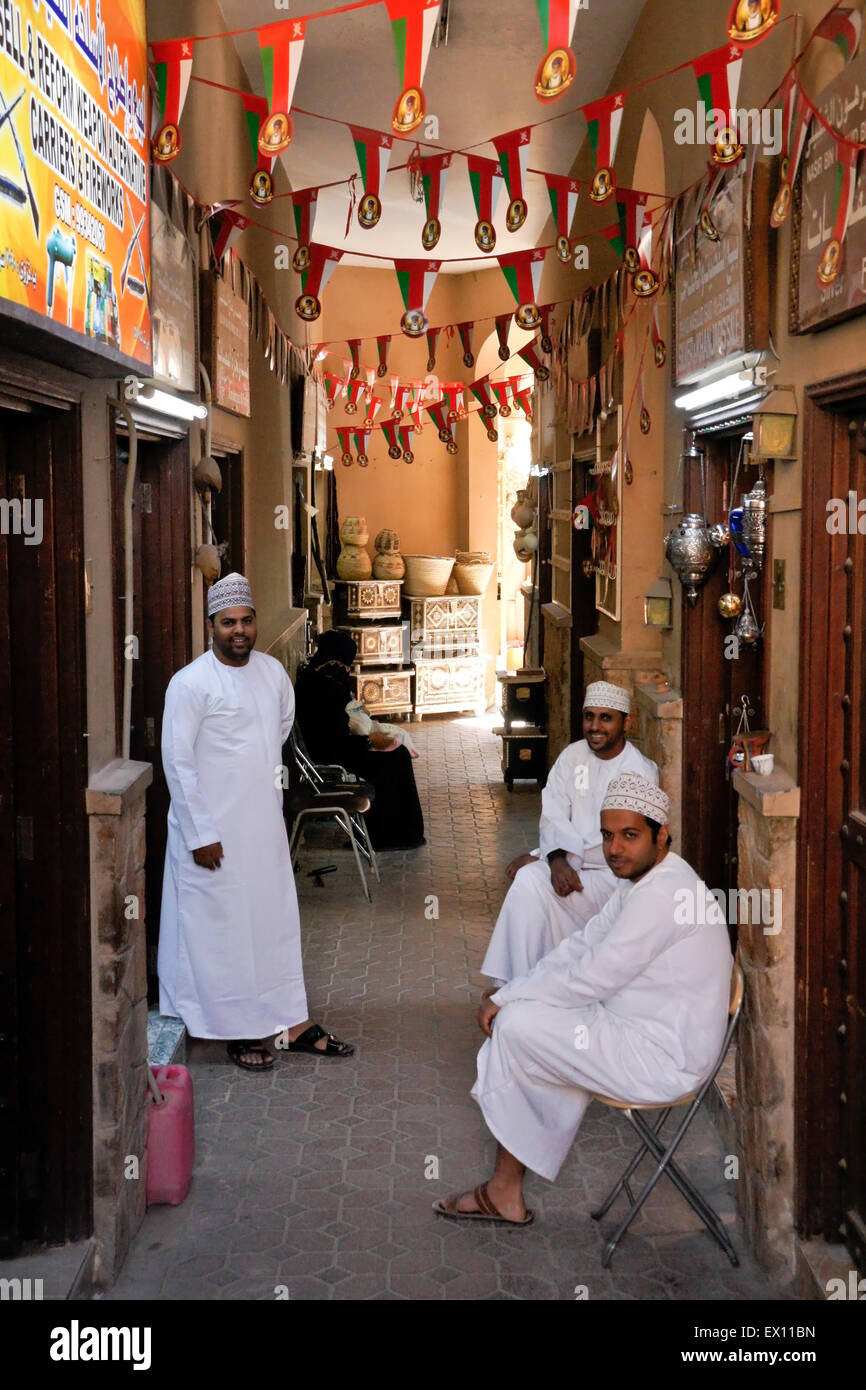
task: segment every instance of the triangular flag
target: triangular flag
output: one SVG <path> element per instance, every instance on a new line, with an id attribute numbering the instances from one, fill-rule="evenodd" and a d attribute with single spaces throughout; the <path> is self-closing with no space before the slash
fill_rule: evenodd
<path id="1" fill-rule="evenodd" d="M 316 216 L 318 188 L 309 188 L 292 192 L 292 205 L 298 241 L 298 245 L 293 257 L 293 269 L 300 274 L 308 267 L 310 259 L 310 247 Z"/>
<path id="2" fill-rule="evenodd" d="M 440 213 L 444 198 L 447 176 L 451 163 L 452 155 L 448 153 L 419 160 L 418 166 L 423 187 L 427 219 L 422 235 L 422 245 L 428 253 L 434 249 L 441 237 L 441 228 Z"/>
<path id="3" fill-rule="evenodd" d="M 541 316 L 537 305 L 538 293 L 544 266 L 545 252 L 543 248 L 535 248 L 497 257 L 499 265 L 519 307 L 514 316 L 519 326 L 525 329 L 533 329 L 541 324 Z"/>
<path id="4" fill-rule="evenodd" d="M 347 401 L 346 408 L 346 413 L 351 414 L 356 413 L 360 399 L 365 390 L 365 386 L 363 382 L 350 379 L 346 387 L 346 393 Z"/>
<path id="5" fill-rule="evenodd" d="M 285 20 L 259 28 L 257 32 L 259 43 L 265 89 L 268 102 L 269 114 L 260 134 L 260 148 L 263 154 L 275 156 L 283 152 L 292 141 L 294 129 L 290 113 L 304 45 L 306 18 L 296 20 Z"/>
<path id="6" fill-rule="evenodd" d="M 414 454 L 412 450 L 413 438 L 417 429 L 412 425 L 398 427 L 398 435 L 402 451 L 402 456 L 407 463 L 411 464 L 414 460 Z"/>
<path id="7" fill-rule="evenodd" d="M 263 127 L 268 117 L 268 104 L 265 98 L 249 93 L 242 93 L 241 98 L 245 116 L 245 121 L 255 164 L 249 184 L 249 196 L 256 205 L 264 206 L 272 201 L 274 194 L 272 176 L 273 159 L 269 156 L 262 154 L 259 139 Z"/>
<path id="8" fill-rule="evenodd" d="M 384 184 L 394 137 L 373 130 L 352 126 L 351 131 L 360 168 L 364 191 L 358 207 L 357 218 L 363 228 L 370 229 L 379 223 L 382 211 L 381 192 Z"/>
<path id="9" fill-rule="evenodd" d="M 351 437 L 354 443 L 359 466 L 366 467 L 369 461 L 367 450 L 371 433 L 371 429 L 363 428 L 361 429 L 353 429 L 351 432 Z"/>
<path id="10" fill-rule="evenodd" d="M 836 44 L 846 63 L 850 62 L 858 49 L 862 27 L 862 17 L 859 11 L 847 7 L 833 9 L 820 21 L 813 34 L 813 38 L 824 38 Z"/>
<path id="11" fill-rule="evenodd" d="M 550 371 L 543 362 L 534 340 L 519 350 L 519 354 L 533 370 L 538 380 L 545 381 L 550 378 Z"/>
<path id="12" fill-rule="evenodd" d="M 299 317 L 308 322 L 314 321 L 321 315 L 321 305 L 320 296 L 343 254 L 341 250 L 313 242 L 310 249 L 310 265 L 301 274 L 302 292 L 295 302 L 295 310 Z"/>
<path id="13" fill-rule="evenodd" d="M 221 262 L 227 252 L 240 234 L 249 224 L 249 220 L 230 208 L 224 208 L 214 215 L 212 222 L 211 234 L 213 241 L 213 252 L 217 263 Z"/>
<path id="14" fill-rule="evenodd" d="M 398 67 L 401 74 L 403 87 L 392 114 L 392 128 L 398 136 L 406 136 L 415 131 L 426 116 L 426 103 L 422 85 L 430 49 L 439 17 L 441 0 L 385 0 L 391 22 Z"/>
<path id="15" fill-rule="evenodd" d="M 398 427 L 395 419 L 383 420 L 380 427 L 388 444 L 388 453 L 390 458 L 394 460 L 400 459 L 402 455 L 402 450 L 398 442 Z"/>
<path id="16" fill-rule="evenodd" d="M 153 158 L 158 162 L 166 164 L 174 160 L 180 152 L 182 142 L 179 125 L 188 89 L 193 61 L 194 40 L 187 38 L 154 43 L 150 45 L 153 56 L 157 88 L 157 99 L 162 118 L 162 123 L 152 143 Z"/>
<path id="17" fill-rule="evenodd" d="M 388 356 L 391 339 L 390 335 L 382 335 L 376 338 L 377 345 L 378 363 L 376 371 L 376 375 L 381 378 L 385 377 L 388 373 Z"/>
<path id="18" fill-rule="evenodd" d="M 569 263 L 571 259 L 571 250 L 570 231 L 579 198 L 580 184 L 577 180 L 550 174 L 544 174 L 556 229 L 556 248 L 559 259 L 564 263 Z"/>
<path id="19" fill-rule="evenodd" d="M 463 350 L 463 364 L 468 368 L 472 368 L 475 364 L 475 359 L 472 347 L 472 339 L 474 327 L 474 322 L 468 322 L 457 325 L 458 332 Z"/>
<path id="20" fill-rule="evenodd" d="M 504 314 L 496 317 L 494 321 L 495 329 L 499 346 L 498 353 L 500 360 L 509 361 L 511 354 L 508 344 L 508 338 L 513 320 L 513 314 Z"/>
<path id="21" fill-rule="evenodd" d="M 359 358 L 360 354 L 361 339 L 346 340 L 349 349 L 352 364 L 350 373 L 350 377 L 353 381 L 358 378 L 360 374 Z"/>
<path id="22" fill-rule="evenodd" d="M 342 453 L 341 461 L 344 466 L 351 466 L 353 460 L 351 450 L 351 442 L 352 431 L 350 427 L 338 427 L 336 432 L 338 436 Z"/>
<path id="23" fill-rule="evenodd" d="M 466 156 L 471 188 L 478 218 L 474 231 L 476 245 L 484 252 L 492 252 L 496 243 L 496 233 L 492 223 L 502 183 L 502 175 L 500 166 L 497 161 L 480 156 Z"/>
<path id="24" fill-rule="evenodd" d="M 842 267 L 844 242 L 853 206 L 856 186 L 856 175 L 859 152 L 858 146 L 837 144 L 837 158 L 835 171 L 836 207 L 835 217 L 830 239 L 823 248 L 817 271 L 818 281 L 823 288 L 835 282 Z"/>
<path id="25" fill-rule="evenodd" d="M 577 12 L 581 5 L 581 0 L 535 0 L 547 52 L 536 70 L 535 91 L 538 100 L 545 102 L 555 100 L 562 96 L 572 84 L 576 73 L 576 59 L 571 46 Z"/>
<path id="26" fill-rule="evenodd" d="M 427 339 L 428 352 L 427 367 L 428 372 L 432 372 L 436 364 L 436 353 L 438 341 L 441 330 L 440 328 L 435 328 L 427 331 L 426 335 Z"/>
<path id="27" fill-rule="evenodd" d="M 590 199 L 600 204 L 606 202 L 614 191 L 615 181 L 614 167 L 624 110 L 626 92 L 618 92 L 581 108 L 588 125 L 588 131 L 596 169 L 590 191 Z"/>
<path id="28" fill-rule="evenodd" d="M 712 156 L 715 164 L 723 166 L 737 162 L 744 152 L 737 127 L 737 101 L 744 51 L 734 43 L 697 57 L 691 64 L 697 80 L 700 100 L 704 103 L 705 113 L 716 112 L 712 133 L 713 145 Z M 699 130 L 709 124 L 699 118 L 697 124 Z"/>
<path id="29" fill-rule="evenodd" d="M 343 383 L 340 378 L 326 372 L 323 379 L 325 387 L 327 408 L 330 409 L 336 404 L 336 400 L 343 387 Z"/>
<path id="30" fill-rule="evenodd" d="M 440 261 L 394 259 L 394 266 L 406 311 L 401 320 L 401 330 L 409 337 L 423 337 L 429 327 L 425 311 L 430 292 L 441 265 Z"/>
<path id="31" fill-rule="evenodd" d="M 510 198 L 505 228 L 510 232 L 517 232 L 526 221 L 527 211 L 524 192 L 530 147 L 531 127 L 524 127 L 493 139 L 493 143 L 499 156 L 500 166 Z"/>

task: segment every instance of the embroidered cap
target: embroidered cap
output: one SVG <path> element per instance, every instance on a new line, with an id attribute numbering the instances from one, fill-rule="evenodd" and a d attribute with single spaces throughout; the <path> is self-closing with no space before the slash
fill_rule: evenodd
<path id="1" fill-rule="evenodd" d="M 588 707 L 610 709 L 620 711 L 627 715 L 630 713 L 631 701 L 629 692 L 623 688 L 607 682 L 595 682 L 588 685 L 585 696 L 584 709 Z"/>
<path id="2" fill-rule="evenodd" d="M 254 610 L 251 588 L 247 579 L 238 573 L 231 573 L 212 585 L 208 593 L 208 617 L 212 618 L 215 614 L 225 609 L 236 607 L 248 607 Z"/>
<path id="3" fill-rule="evenodd" d="M 638 813 L 660 824 L 667 824 L 670 810 L 670 799 L 659 787 L 635 773 L 623 773 L 612 779 L 608 786 L 601 808 L 601 812 L 608 810 L 624 810 Z"/>

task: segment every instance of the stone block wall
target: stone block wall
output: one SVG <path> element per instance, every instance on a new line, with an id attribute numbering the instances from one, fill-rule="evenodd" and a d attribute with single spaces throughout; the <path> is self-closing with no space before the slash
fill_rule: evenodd
<path id="1" fill-rule="evenodd" d="M 658 765 L 660 786 L 671 798 L 670 827 L 674 849 L 682 849 L 682 737 L 683 703 L 681 694 L 655 681 L 643 682 L 635 680 L 633 695 L 631 739 L 645 755 Z"/>
<path id="2" fill-rule="evenodd" d="M 794 1215 L 794 1030 L 795 982 L 795 860 L 799 791 L 779 772 L 766 779 L 737 771 L 734 784 L 739 794 L 738 856 L 740 889 L 781 890 L 781 919 L 743 922 L 739 926 L 739 950 L 745 977 L 745 1001 L 740 1023 L 737 1056 L 737 1111 L 742 1158 L 738 1197 L 750 1239 L 761 1264 L 780 1281 L 792 1279 L 795 1266 Z"/>
<path id="3" fill-rule="evenodd" d="M 145 895 L 145 795 L 153 776 L 150 764 L 117 760 L 93 777 L 87 791 L 91 863 L 94 1126 L 94 1190 L 95 1284 L 108 1285 L 114 1281 L 145 1212 L 147 1112 L 147 997 L 144 911 Z M 128 1160 L 137 1159 L 138 1177 L 127 1176 L 136 1166 Z"/>

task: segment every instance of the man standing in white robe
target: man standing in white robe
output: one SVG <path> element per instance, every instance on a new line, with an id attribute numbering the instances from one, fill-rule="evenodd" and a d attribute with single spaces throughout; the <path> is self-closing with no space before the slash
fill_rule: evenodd
<path id="1" fill-rule="evenodd" d="M 539 852 L 513 860 L 505 872 L 513 881 L 500 912 L 480 971 L 500 984 L 525 974 L 540 958 L 575 931 L 583 928 L 613 894 L 617 883 L 603 856 L 600 826 L 600 807 L 612 779 L 630 771 L 658 784 L 658 768 L 625 738 L 630 726 L 630 692 L 609 682 L 594 682 L 587 687 L 583 711 L 584 739 L 569 745 L 554 763 L 542 793 Z"/>
<path id="2" fill-rule="evenodd" d="M 334 1056 L 350 1056 L 355 1049 L 329 1036 L 308 1018 L 302 963 L 298 906 L 282 806 L 282 747 L 294 720 L 294 695 L 287 673 L 276 659 L 253 650 L 258 630 L 250 587 L 243 575 L 231 574 L 212 585 L 207 600 L 213 647 L 173 676 L 167 690 L 162 735 L 162 759 L 170 794 L 158 961 L 161 1014 L 181 1018 L 192 1036 L 227 1040 L 229 1058 L 245 1070 L 271 1070 L 275 1060 L 260 1039 L 278 1034 L 287 1050 Z"/>
<path id="3" fill-rule="evenodd" d="M 524 1202 L 522 1187 L 526 1167 L 553 1182 L 567 1156 L 593 1092 L 632 1103 L 674 1101 L 696 1090 L 713 1070 L 725 1034 L 732 962 L 726 925 L 705 885 L 681 857 L 670 851 L 669 800 L 656 785 L 631 773 L 612 781 L 600 812 L 604 853 L 620 885 L 598 915 L 536 963 L 530 971 L 482 1000 L 477 1020 L 488 1039 L 479 1052 L 477 1081 L 472 1092 L 499 1147 L 494 1176 L 474 1190 L 433 1203 L 438 1213 L 456 1220 L 479 1220 L 526 1226 L 533 1219 Z"/>

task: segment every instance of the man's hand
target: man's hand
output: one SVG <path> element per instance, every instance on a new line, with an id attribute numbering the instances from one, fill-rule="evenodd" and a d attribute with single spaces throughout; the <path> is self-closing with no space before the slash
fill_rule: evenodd
<path id="1" fill-rule="evenodd" d="M 196 864 L 211 871 L 219 868 L 224 853 L 220 841 L 200 848 L 193 851 L 193 857 Z"/>
<path id="2" fill-rule="evenodd" d="M 514 859 L 506 866 L 505 873 L 509 880 L 513 881 L 518 871 L 526 865 L 538 862 L 537 857 L 530 854 L 525 854 Z"/>
<path id="3" fill-rule="evenodd" d="M 493 1022 L 501 1007 L 493 1003 L 486 993 L 482 998 L 477 1013 L 477 1022 L 482 1031 L 489 1039 L 492 1035 L 492 1026 Z"/>
<path id="4" fill-rule="evenodd" d="M 551 879 L 554 890 L 559 897 L 568 897 L 573 891 L 583 892 L 583 886 L 577 872 L 571 867 L 566 858 L 562 857 L 555 857 L 550 864 Z"/>

